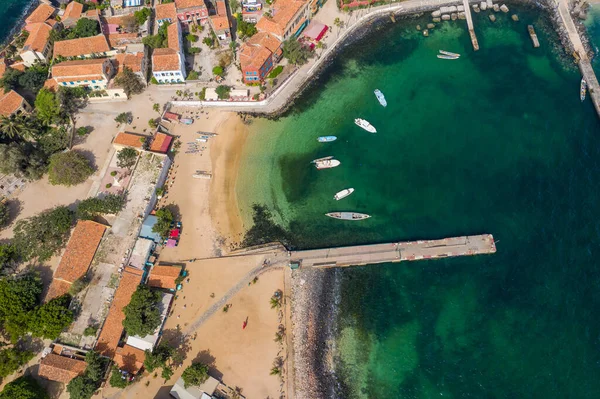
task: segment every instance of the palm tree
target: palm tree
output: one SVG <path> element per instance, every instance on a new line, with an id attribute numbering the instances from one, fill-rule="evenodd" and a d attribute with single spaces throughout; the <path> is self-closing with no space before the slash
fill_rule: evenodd
<path id="1" fill-rule="evenodd" d="M 270 299 L 271 309 L 278 308 L 281 306 L 281 302 L 280 299 L 274 296 Z"/>
<path id="2" fill-rule="evenodd" d="M 23 114 L 8 116 L 0 116 L 0 134 L 12 140 L 20 138 L 31 138 L 37 131 L 36 127 L 34 127 L 30 118 Z"/>

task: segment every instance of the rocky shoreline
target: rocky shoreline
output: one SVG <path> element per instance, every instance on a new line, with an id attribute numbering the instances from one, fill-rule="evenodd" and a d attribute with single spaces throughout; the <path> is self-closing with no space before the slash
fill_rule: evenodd
<path id="1" fill-rule="evenodd" d="M 294 272 L 292 278 L 292 328 L 294 352 L 295 397 L 299 399 L 315 399 L 340 397 L 341 386 L 335 375 L 335 367 L 333 359 L 335 348 L 337 313 L 339 305 L 340 281 L 341 271 L 334 269 L 301 269 Z"/>

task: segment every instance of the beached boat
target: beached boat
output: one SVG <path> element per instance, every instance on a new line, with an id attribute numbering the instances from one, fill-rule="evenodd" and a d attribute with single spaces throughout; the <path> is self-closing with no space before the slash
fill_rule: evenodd
<path id="1" fill-rule="evenodd" d="M 354 188 L 349 188 L 340 191 L 334 195 L 334 199 L 339 201 L 340 200 L 350 195 L 354 192 Z"/>
<path id="2" fill-rule="evenodd" d="M 379 89 L 376 89 L 374 92 L 375 95 L 380 104 L 384 107 L 388 106 L 387 105 L 387 102 L 384 95 L 383 94 Z"/>
<path id="3" fill-rule="evenodd" d="M 369 215 L 360 213 L 352 212 L 330 212 L 332 213 L 327 213 L 326 216 L 337 219 L 344 220 L 349 220 L 354 221 L 358 220 L 362 220 L 372 217 Z"/>
<path id="4" fill-rule="evenodd" d="M 375 133 L 377 132 L 374 126 L 369 123 L 369 122 L 365 120 L 360 118 L 356 118 L 354 122 L 358 126 L 371 133 Z"/>
<path id="5" fill-rule="evenodd" d="M 324 169 L 333 168 L 338 166 L 342 163 L 338 160 L 332 159 L 327 159 L 323 160 L 319 160 L 315 162 L 315 167 L 320 170 L 320 169 Z"/>
<path id="6" fill-rule="evenodd" d="M 194 178 L 203 179 L 211 179 L 212 175 L 211 173 L 204 171 L 198 170 L 193 176 Z"/>
<path id="7" fill-rule="evenodd" d="M 580 84 L 580 99 L 582 102 L 586 99 L 587 83 L 586 81 L 583 77 Z"/>
<path id="8" fill-rule="evenodd" d="M 440 55 L 441 54 L 450 56 L 455 57 L 460 57 L 460 54 L 456 53 L 454 53 L 442 50 L 439 50 Z"/>
<path id="9" fill-rule="evenodd" d="M 318 142 L 324 143 L 325 142 L 331 142 L 336 140 L 338 138 L 335 136 L 322 136 L 317 138 Z"/>
<path id="10" fill-rule="evenodd" d="M 446 55 L 442 54 L 438 54 L 437 57 L 437 58 L 444 59 L 455 60 L 460 58 L 457 56 Z"/>

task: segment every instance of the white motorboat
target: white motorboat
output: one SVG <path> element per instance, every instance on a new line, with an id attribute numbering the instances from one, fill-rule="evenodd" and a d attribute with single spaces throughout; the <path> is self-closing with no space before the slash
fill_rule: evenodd
<path id="1" fill-rule="evenodd" d="M 333 168 L 338 166 L 342 163 L 338 160 L 334 159 L 325 159 L 323 160 L 318 160 L 314 161 L 315 165 L 316 168 L 320 170 L 320 169 L 324 169 Z"/>
<path id="2" fill-rule="evenodd" d="M 374 126 L 369 123 L 369 122 L 365 120 L 360 118 L 356 118 L 354 122 L 358 126 L 371 133 L 375 133 L 377 132 Z"/>
<path id="3" fill-rule="evenodd" d="M 371 217 L 370 215 L 366 214 L 359 213 L 353 212 L 330 212 L 332 213 L 327 213 L 326 216 L 337 219 L 344 220 L 349 220 L 354 221 L 359 220 L 363 220 Z"/>
<path id="4" fill-rule="evenodd" d="M 454 53 L 447 51 L 443 50 L 439 50 L 439 53 L 445 55 L 453 57 L 460 57 L 460 54 L 456 53 Z"/>
<path id="5" fill-rule="evenodd" d="M 387 105 L 387 102 L 384 95 L 383 94 L 379 89 L 376 89 L 374 92 L 375 95 L 380 104 L 384 107 L 388 106 Z"/>
<path id="6" fill-rule="evenodd" d="M 350 188 L 342 190 L 335 194 L 334 199 L 338 201 L 350 195 L 354 192 L 354 188 Z"/>

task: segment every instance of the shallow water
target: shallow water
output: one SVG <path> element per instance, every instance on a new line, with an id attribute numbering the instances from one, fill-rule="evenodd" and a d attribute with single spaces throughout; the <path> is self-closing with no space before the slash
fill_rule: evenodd
<path id="1" fill-rule="evenodd" d="M 11 32 L 18 23 L 20 19 L 24 17 L 23 13 L 33 2 L 33 0 L 0 0 L 0 43 L 3 43 L 7 38 Z"/>
<path id="2" fill-rule="evenodd" d="M 498 241 L 496 255 L 344 269 L 338 332 L 337 373 L 346 390 L 342 396 L 354 398 L 591 398 L 600 396 L 600 368 L 598 304 L 600 234 L 598 188 L 600 181 L 600 123 L 589 100 L 579 102 L 579 72 L 560 59 L 557 38 L 539 13 L 519 8 L 520 23 L 501 13 L 494 25 L 484 13 L 474 16 L 481 51 L 473 53 L 463 22 L 446 23 L 426 39 L 414 29 L 417 21 L 381 25 L 375 32 L 351 46 L 327 69 L 318 82 L 299 99 L 290 114 L 277 121 L 259 121 L 252 126 L 238 185 L 239 200 L 246 218 L 251 202 L 266 203 L 292 231 L 298 248 L 492 233 Z M 347 210 L 369 213 L 374 217 L 364 222 L 342 222 L 323 217 L 324 212 Z M 315 171 L 310 160 L 333 154 L 343 165 L 331 170 Z M 378 134 L 369 134 L 352 124 L 355 117 L 363 117 L 377 126 Z M 534 22 L 542 47 L 534 50 L 525 26 Z M 462 53 L 457 61 L 437 60 L 438 49 Z M 353 186 L 357 192 L 340 202 L 333 201 L 334 192 Z M 371 92 L 377 87 L 385 93 L 389 106 L 382 109 Z M 316 136 L 337 135 L 336 143 L 318 144 Z"/>

